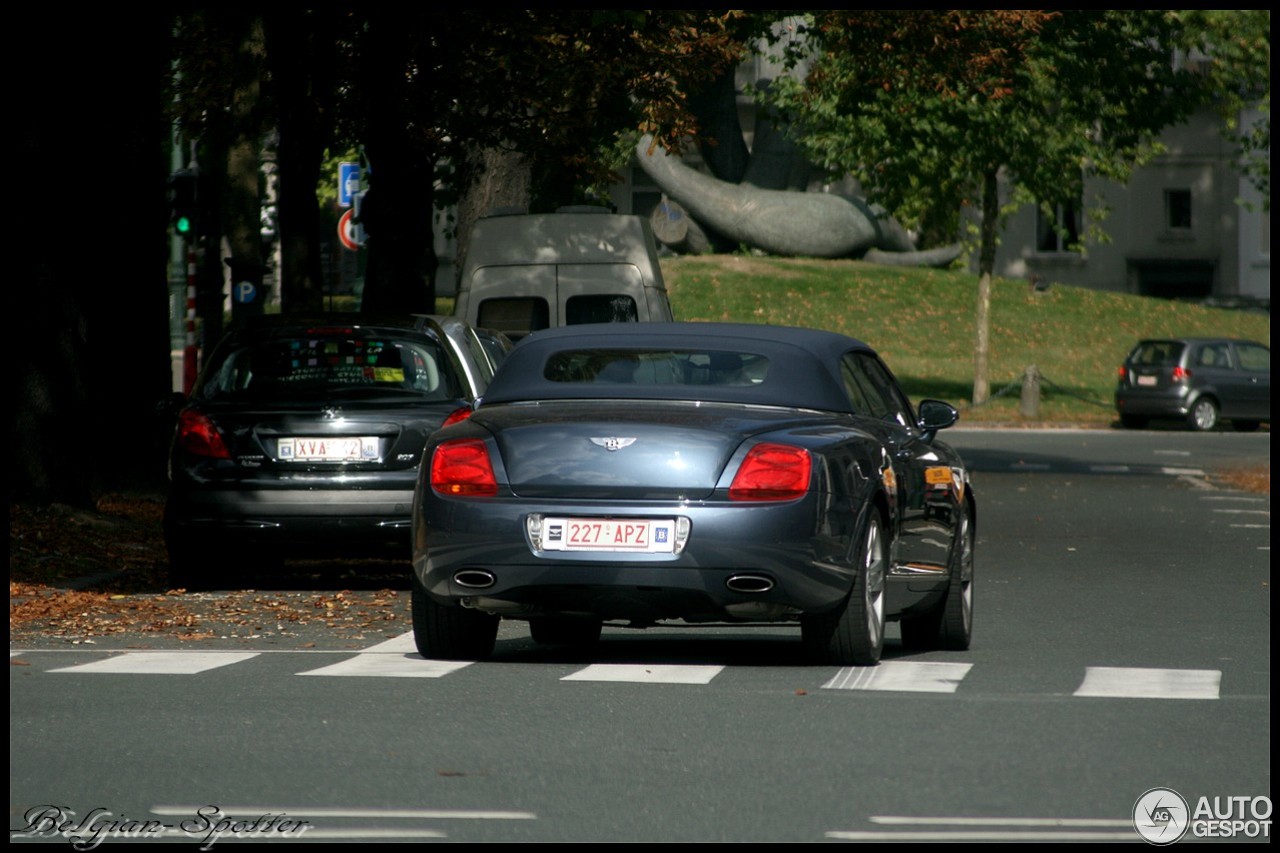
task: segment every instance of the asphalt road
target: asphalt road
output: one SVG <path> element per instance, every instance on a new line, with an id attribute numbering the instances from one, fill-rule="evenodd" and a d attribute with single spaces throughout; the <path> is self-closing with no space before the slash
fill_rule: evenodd
<path id="1" fill-rule="evenodd" d="M 519 624 L 504 626 L 492 661 L 460 666 L 422 661 L 404 636 L 362 648 L 139 650 L 54 646 L 11 650 L 11 832 L 34 824 L 64 842 L 47 817 L 60 811 L 68 835 L 79 822 L 154 821 L 154 826 L 117 823 L 115 829 L 207 842 L 213 806 L 239 821 L 242 836 L 272 820 L 271 837 L 329 840 L 575 841 L 1140 840 L 1133 826 L 1135 801 L 1151 788 L 1168 787 L 1195 809 L 1200 797 L 1234 805 L 1270 794 L 1269 498 L 1217 489 L 1196 472 L 1224 464 L 1269 465 L 1269 434 L 951 432 L 948 437 L 967 457 L 980 503 L 975 644 L 965 653 L 906 654 L 891 633 L 883 664 L 870 670 L 806 665 L 794 628 L 607 629 L 601 646 L 584 655 L 535 647 Z"/>

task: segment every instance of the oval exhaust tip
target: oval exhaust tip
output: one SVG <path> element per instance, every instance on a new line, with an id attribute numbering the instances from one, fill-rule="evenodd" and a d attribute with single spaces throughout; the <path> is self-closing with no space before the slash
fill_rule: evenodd
<path id="1" fill-rule="evenodd" d="M 477 569 L 467 569 L 457 572 L 453 577 L 453 582 L 462 587 L 472 589 L 481 589 L 493 586 L 497 579 L 491 572 Z"/>
<path id="2" fill-rule="evenodd" d="M 731 590 L 742 593 L 763 593 L 772 590 L 775 585 L 774 579 L 766 575 L 750 574 L 732 575 L 726 582 L 726 586 Z"/>

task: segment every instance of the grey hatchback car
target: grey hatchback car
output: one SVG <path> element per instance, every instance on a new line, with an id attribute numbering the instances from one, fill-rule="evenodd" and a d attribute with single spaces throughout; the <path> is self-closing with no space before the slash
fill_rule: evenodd
<path id="1" fill-rule="evenodd" d="M 1262 422 L 1270 423 L 1270 349 L 1255 341 L 1214 338 L 1145 339 L 1136 345 L 1119 369 L 1115 403 L 1123 427 L 1144 428 L 1153 417 L 1182 419 L 1189 428 L 1200 431 L 1213 429 L 1225 419 L 1238 431 L 1255 431 Z"/>

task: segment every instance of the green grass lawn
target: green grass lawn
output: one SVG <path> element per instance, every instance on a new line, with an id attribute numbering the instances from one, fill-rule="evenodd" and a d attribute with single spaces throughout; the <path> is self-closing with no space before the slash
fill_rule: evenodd
<path id="1" fill-rule="evenodd" d="M 847 260 L 825 261 L 725 255 L 663 259 L 662 266 L 676 319 L 691 321 L 724 321 L 816 327 L 838 331 L 866 341 L 880 353 L 914 401 L 933 396 L 960 406 L 965 422 L 1021 423 L 1018 410 L 1021 379 L 1028 365 L 1035 365 L 1043 378 L 1039 422 L 1106 425 L 1116 420 L 1112 399 L 1117 368 L 1138 338 L 1195 335 L 1248 338 L 1270 344 L 1270 315 L 1204 307 L 1186 303 L 1058 285 L 1038 294 L 1024 281 L 996 280 L 993 285 L 990 338 L 990 381 L 994 400 L 971 410 L 977 278 L 964 272 L 882 266 Z"/>

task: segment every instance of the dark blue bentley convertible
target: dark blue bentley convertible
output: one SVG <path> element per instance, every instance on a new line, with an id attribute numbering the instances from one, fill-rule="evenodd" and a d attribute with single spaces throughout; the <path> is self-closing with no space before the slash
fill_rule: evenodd
<path id="1" fill-rule="evenodd" d="M 968 649 L 972 630 L 975 500 L 964 463 L 935 433 L 957 421 L 955 408 L 927 399 L 915 410 L 873 349 L 847 336 L 809 329 L 697 323 L 574 326 L 534 333 L 512 351 L 469 418 L 434 433 L 424 451 L 414 509 L 413 623 L 418 650 L 426 657 L 476 659 L 492 653 L 500 618 L 527 620 L 535 642 L 595 643 L 605 621 L 641 628 L 677 619 L 690 623 L 795 622 L 814 661 L 844 665 L 873 665 L 880 659 L 886 621 L 900 620 L 904 642 L 914 648 Z"/>

